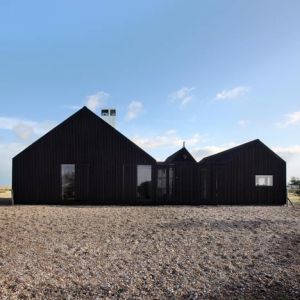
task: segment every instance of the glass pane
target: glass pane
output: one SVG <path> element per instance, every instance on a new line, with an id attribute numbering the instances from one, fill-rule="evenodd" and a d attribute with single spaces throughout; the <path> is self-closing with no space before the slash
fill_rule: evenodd
<path id="1" fill-rule="evenodd" d="M 61 167 L 61 174 L 62 194 L 62 199 L 65 200 L 74 200 L 75 198 L 75 165 L 73 164 L 62 164 Z"/>
<path id="2" fill-rule="evenodd" d="M 149 199 L 151 198 L 152 180 L 152 166 L 150 165 L 138 165 L 137 168 L 137 198 L 142 199 Z"/>
<path id="3" fill-rule="evenodd" d="M 269 186 L 273 186 L 273 176 L 268 176 L 267 181 L 267 185 Z"/>
<path id="4" fill-rule="evenodd" d="M 167 169 L 165 168 L 159 168 L 157 171 L 157 196 L 160 197 L 165 197 L 167 194 Z"/>
<path id="5" fill-rule="evenodd" d="M 255 182 L 256 186 L 273 186 L 273 175 L 256 175 L 255 178 Z"/>
<path id="6" fill-rule="evenodd" d="M 169 170 L 169 196 L 171 197 L 173 196 L 174 184 L 174 177 L 175 177 L 174 175 L 175 171 L 173 167 L 170 167 Z"/>

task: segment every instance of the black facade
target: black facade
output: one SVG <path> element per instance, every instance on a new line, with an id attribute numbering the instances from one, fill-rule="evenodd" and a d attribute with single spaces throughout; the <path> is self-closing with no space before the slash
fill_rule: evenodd
<path id="1" fill-rule="evenodd" d="M 286 162 L 276 154 L 258 139 L 202 159 L 199 164 L 201 186 L 200 197 L 202 203 L 213 204 L 248 205 L 282 205 L 286 203 Z"/>
<path id="2" fill-rule="evenodd" d="M 183 146 L 182 148 L 170 156 L 165 160 L 164 165 L 172 164 L 175 172 L 173 194 L 170 200 L 171 204 L 183 204 L 196 205 L 201 204 L 199 196 L 200 181 L 199 174 L 198 166 L 196 161 L 186 148 Z"/>
<path id="3" fill-rule="evenodd" d="M 152 201 L 154 197 L 152 183 L 146 183 L 137 198 L 137 165 L 150 166 L 152 182 L 156 163 L 153 158 L 95 114 L 88 109 L 84 107 L 13 158 L 13 195 L 15 204 L 23 203 L 38 204 L 99 204 L 128 203 L 137 204 Z"/>
<path id="4" fill-rule="evenodd" d="M 163 162 L 158 162 L 144 151 L 91 111 L 84 107 L 13 158 L 13 195 L 15 204 L 129 204 L 133 205 L 178 204 L 189 204 L 193 205 L 210 204 L 257 204 L 276 205 L 285 204 L 286 198 L 286 166 L 284 161 L 258 140 L 253 141 L 206 158 L 197 163 L 185 147 L 174 153 Z"/>

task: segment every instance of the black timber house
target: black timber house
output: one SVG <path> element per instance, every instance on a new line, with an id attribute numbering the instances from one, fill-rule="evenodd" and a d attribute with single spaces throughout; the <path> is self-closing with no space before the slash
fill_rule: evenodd
<path id="1" fill-rule="evenodd" d="M 87 108 L 85 106 L 13 158 L 13 195 L 15 204 L 23 203 L 72 204 L 105 204 L 146 203 L 152 200 L 153 189 L 152 182 L 153 170 L 157 161 L 148 154 Z"/>
<path id="2" fill-rule="evenodd" d="M 280 205 L 286 203 L 286 162 L 259 140 L 257 139 L 241 145 L 202 159 L 199 163 L 200 176 L 201 180 L 200 197 L 202 203 L 213 204 L 224 204 L 237 205 L 241 204 L 250 205 Z"/>
<path id="3" fill-rule="evenodd" d="M 198 205 L 205 204 L 220 204 L 243 205 L 253 204 L 270 205 L 281 205 L 286 203 L 286 165 L 284 161 L 260 141 L 256 140 L 205 158 L 197 163 L 188 150 L 184 147 L 170 156 L 163 162 L 158 162 L 147 153 L 87 108 L 84 107 L 50 131 L 13 158 L 13 174 L 12 178 L 13 198 L 15 204 L 90 204 L 94 205 L 111 204 L 129 205 L 184 204 Z"/>

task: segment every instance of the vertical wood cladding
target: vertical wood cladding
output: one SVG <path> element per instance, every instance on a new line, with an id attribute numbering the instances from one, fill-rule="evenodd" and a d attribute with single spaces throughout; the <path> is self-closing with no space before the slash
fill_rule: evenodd
<path id="1" fill-rule="evenodd" d="M 88 109 L 84 107 L 23 151 L 13 158 L 13 182 L 14 204 L 131 204 L 135 205 L 146 204 L 189 204 L 193 205 L 210 204 L 227 204 L 238 205 L 251 204 L 274 205 L 286 204 L 286 165 L 284 161 L 260 141 L 256 140 L 203 159 L 197 164 L 192 156 L 184 147 L 169 157 L 162 163 L 158 163 L 148 154 Z M 75 164 L 75 174 L 76 198 L 74 201 L 62 200 L 61 164 Z M 146 182 L 143 187 L 147 188 L 152 197 L 146 200 L 137 198 L 137 165 L 152 165 L 152 183 Z M 273 186 L 255 186 L 255 175 L 273 175 Z M 159 169 L 166 169 L 166 175 L 165 192 L 159 191 L 157 174 Z M 173 177 L 175 183 L 170 186 L 170 173 Z"/>
<path id="2" fill-rule="evenodd" d="M 136 164 L 155 165 L 155 160 L 149 155 L 85 107 L 80 110 L 16 156 L 13 160 L 13 187 L 15 203 L 40 203 L 57 204 L 62 203 L 61 196 L 61 164 L 76 164 L 78 179 L 88 184 L 88 188 L 79 185 L 78 192 L 80 196 L 80 203 L 100 204 L 109 203 L 130 203 L 136 193 Z M 131 180 L 128 184 L 124 181 Z"/>
<path id="3" fill-rule="evenodd" d="M 281 205 L 286 203 L 286 163 L 258 139 L 253 141 L 206 158 L 199 162 L 199 168 L 202 175 L 204 169 L 209 173 L 209 177 L 211 182 L 210 187 L 209 197 L 206 199 L 202 197 L 202 203 L 216 204 L 247 205 L 255 204 L 266 205 Z M 255 175 L 273 175 L 273 186 L 255 186 Z"/>

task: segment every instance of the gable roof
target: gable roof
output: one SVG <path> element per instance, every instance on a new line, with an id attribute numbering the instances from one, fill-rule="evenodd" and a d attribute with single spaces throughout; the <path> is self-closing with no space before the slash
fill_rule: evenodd
<path id="1" fill-rule="evenodd" d="M 143 152 L 149 158 L 155 162 L 156 160 L 145 151 L 121 133 L 100 117 L 85 106 L 84 106 L 76 112 L 59 124 L 52 129 L 44 135 L 38 139 L 14 157 L 15 158 L 22 154 L 23 152 L 27 152 L 37 144 L 41 142 L 45 139 L 50 135 L 51 135 L 64 126 L 73 120 L 79 119 L 83 117 L 87 117 L 92 118 L 99 122 L 99 126 L 103 127 L 111 133 L 117 136 L 121 139 L 126 143 L 130 143 L 137 150 Z"/>
<path id="2" fill-rule="evenodd" d="M 258 139 L 256 139 L 251 141 L 237 146 L 223 151 L 210 156 L 206 157 L 199 161 L 199 164 L 205 163 L 224 162 L 230 160 L 243 149 L 249 148 L 253 146 L 258 146 L 256 145 L 263 147 L 273 155 L 277 158 L 283 161 L 285 161 L 262 142 Z"/>
<path id="3" fill-rule="evenodd" d="M 165 162 L 170 163 L 177 163 L 175 162 L 183 163 L 187 162 L 192 163 L 196 163 L 196 161 L 193 157 L 185 147 L 184 147 L 177 151 L 166 159 Z"/>

